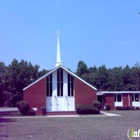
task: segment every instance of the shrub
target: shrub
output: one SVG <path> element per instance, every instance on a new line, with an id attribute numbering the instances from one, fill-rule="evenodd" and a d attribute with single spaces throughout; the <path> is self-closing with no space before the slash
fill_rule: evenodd
<path id="1" fill-rule="evenodd" d="M 19 101 L 18 103 L 17 101 L 17 105 L 16 103 L 17 107 L 22 115 L 27 115 L 27 113 L 30 108 L 29 103 L 26 101 Z"/>
<path id="2" fill-rule="evenodd" d="M 106 104 L 105 107 L 108 112 L 111 108 L 109 104 Z"/>
<path id="3" fill-rule="evenodd" d="M 76 113 L 78 113 L 79 109 L 82 104 L 76 104 L 75 109 L 76 107 Z"/>
<path id="4" fill-rule="evenodd" d="M 128 106 L 119 106 L 114 109 L 118 110 L 134 110 L 134 107 Z"/>
<path id="5" fill-rule="evenodd" d="M 95 100 L 94 102 L 93 100 L 93 106 L 97 107 L 100 111 L 101 109 L 101 103 L 99 101 Z"/>
<path id="6" fill-rule="evenodd" d="M 140 108 L 139 107 L 134 108 L 137 110 L 139 110 Z"/>
<path id="7" fill-rule="evenodd" d="M 47 107 L 43 106 L 40 108 L 42 111 L 43 115 L 46 115 L 46 108 Z"/>
<path id="8" fill-rule="evenodd" d="M 34 110 L 35 109 L 30 108 L 32 109 L 30 109 L 27 111 L 27 115 L 35 116 L 36 114 Z"/>
<path id="9" fill-rule="evenodd" d="M 100 112 L 98 108 L 92 105 L 83 105 L 79 106 L 78 114 L 99 114 L 99 112 Z"/>

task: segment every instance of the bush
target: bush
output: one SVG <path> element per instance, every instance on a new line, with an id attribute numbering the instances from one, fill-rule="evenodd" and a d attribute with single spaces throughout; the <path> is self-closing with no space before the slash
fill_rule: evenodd
<path id="1" fill-rule="evenodd" d="M 19 101 L 18 103 L 17 101 L 17 105 L 16 103 L 18 110 L 19 108 L 19 112 L 23 115 L 27 115 L 27 113 L 30 108 L 29 103 L 26 101 Z"/>
<path id="2" fill-rule="evenodd" d="M 105 108 L 108 112 L 111 108 L 109 104 L 108 103 L 106 106 L 105 104 Z"/>
<path id="3" fill-rule="evenodd" d="M 76 107 L 76 113 L 80 112 L 79 111 L 79 109 L 82 104 L 76 104 L 75 109 Z"/>
<path id="4" fill-rule="evenodd" d="M 47 107 L 43 106 L 40 108 L 42 111 L 43 115 L 46 115 L 46 108 Z"/>
<path id="5" fill-rule="evenodd" d="M 100 111 L 101 109 L 101 103 L 99 101 L 95 100 L 94 102 L 93 100 L 93 106 L 97 107 Z"/>
<path id="6" fill-rule="evenodd" d="M 135 108 L 136 110 L 140 110 L 140 108 L 138 107 Z"/>
<path id="7" fill-rule="evenodd" d="M 100 112 L 98 108 L 92 105 L 81 105 L 80 107 L 79 105 L 78 114 L 99 114 L 99 112 Z"/>
<path id="8" fill-rule="evenodd" d="M 35 109 L 30 108 L 32 109 L 30 109 L 27 111 L 27 115 L 35 116 L 36 114 L 34 110 Z"/>
<path id="9" fill-rule="evenodd" d="M 118 110 L 134 110 L 134 107 L 128 106 L 119 106 L 114 109 Z"/>

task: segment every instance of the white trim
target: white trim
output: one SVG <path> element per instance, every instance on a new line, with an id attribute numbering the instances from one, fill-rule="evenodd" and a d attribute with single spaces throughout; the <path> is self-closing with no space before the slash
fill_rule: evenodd
<path id="1" fill-rule="evenodd" d="M 115 93 L 116 98 L 115 96 L 116 100 L 117 101 L 114 101 L 115 108 L 117 106 L 123 106 L 123 97 L 121 93 L 120 96 L 121 94 L 121 101 L 118 101 L 118 96 L 116 96 L 120 94 L 116 94 Z"/>
<path id="2" fill-rule="evenodd" d="M 55 68 L 40 78 L 26 87 L 23 89 L 23 91 L 27 89 L 39 81 L 44 78 L 58 69 L 61 68 L 65 70 L 67 72 L 81 81 L 95 90 L 98 90 L 96 88 L 85 81 L 79 77 L 75 74 L 70 71 L 61 65 L 59 65 L 59 66 Z"/>
<path id="3" fill-rule="evenodd" d="M 140 91 L 101 91 L 97 92 L 97 95 L 110 94 L 127 94 L 131 93 L 132 94 L 136 93 L 140 93 Z"/>

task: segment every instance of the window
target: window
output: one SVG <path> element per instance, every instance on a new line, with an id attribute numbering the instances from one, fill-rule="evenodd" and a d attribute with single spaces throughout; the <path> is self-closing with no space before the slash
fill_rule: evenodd
<path id="1" fill-rule="evenodd" d="M 74 79 L 69 73 L 68 76 L 68 96 L 74 96 L 73 92 L 74 90 Z"/>
<path id="2" fill-rule="evenodd" d="M 46 89 L 47 87 L 46 92 L 48 93 L 46 93 L 48 97 L 51 97 L 52 95 L 52 74 L 50 74 L 50 75 L 46 77 Z"/>
<path id="3" fill-rule="evenodd" d="M 58 69 L 57 72 L 57 96 L 63 96 L 63 70 L 62 69 Z"/>
<path id="4" fill-rule="evenodd" d="M 135 102 L 139 102 L 139 94 L 132 94 L 132 101 Z"/>
<path id="5" fill-rule="evenodd" d="M 117 102 L 122 102 L 122 94 L 114 94 L 114 101 Z"/>

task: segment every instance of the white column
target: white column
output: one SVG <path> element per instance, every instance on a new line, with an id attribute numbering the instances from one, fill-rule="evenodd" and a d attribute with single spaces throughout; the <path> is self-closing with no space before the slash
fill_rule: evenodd
<path id="1" fill-rule="evenodd" d="M 64 110 L 67 111 L 68 109 L 68 75 L 66 71 L 63 71 L 63 90 L 64 104 Z"/>
<path id="2" fill-rule="evenodd" d="M 52 81 L 52 87 L 53 91 L 52 98 L 52 111 L 57 111 L 57 71 L 56 71 L 52 73 L 54 74 L 53 75 L 52 78 L 53 76 Z"/>

